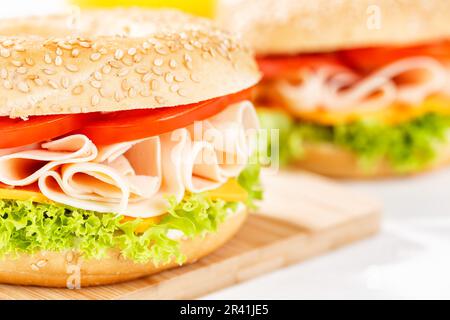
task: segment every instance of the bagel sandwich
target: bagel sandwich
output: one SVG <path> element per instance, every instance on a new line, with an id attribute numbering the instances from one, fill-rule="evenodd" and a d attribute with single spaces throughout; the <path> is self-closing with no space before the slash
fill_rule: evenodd
<path id="1" fill-rule="evenodd" d="M 254 149 L 252 134 L 259 126 L 257 115 L 250 100 L 250 90 L 261 78 L 252 53 L 231 34 L 222 31 L 206 20 L 167 10 L 120 9 L 84 11 L 78 17 L 57 15 L 0 21 L 0 180 L 0 283 L 73 288 L 116 283 L 145 276 L 195 261 L 214 251 L 232 237 L 244 223 L 248 210 L 261 195 L 258 164 L 251 162 Z"/>
<path id="2" fill-rule="evenodd" d="M 413 174 L 442 166 L 449 162 L 450 96 L 450 30 L 447 19 L 450 13 L 450 2 L 443 0 L 418 1 L 360 0 L 348 0 L 344 1 L 264 0 L 228 1 L 224 0 L 220 2 L 217 20 L 223 27 L 239 32 L 256 52 L 259 64 L 264 76 L 256 91 L 255 104 L 259 111 L 262 127 L 280 129 L 280 158 L 284 164 L 296 165 L 318 173 L 341 178 L 370 178 Z"/>

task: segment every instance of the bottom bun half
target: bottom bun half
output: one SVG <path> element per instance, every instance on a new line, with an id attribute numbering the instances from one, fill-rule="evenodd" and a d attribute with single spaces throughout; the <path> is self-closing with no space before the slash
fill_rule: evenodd
<path id="1" fill-rule="evenodd" d="M 335 178 L 348 179 L 366 179 L 385 178 L 403 175 L 412 175 L 436 169 L 445 165 L 450 164 L 450 145 L 439 147 L 436 159 L 420 171 L 403 173 L 396 170 L 386 161 L 380 161 L 369 170 L 362 168 L 356 155 L 340 147 L 328 143 L 312 144 L 303 145 L 304 152 L 304 156 L 294 164 L 297 166 L 308 171 Z"/>
<path id="2" fill-rule="evenodd" d="M 179 266 L 175 261 L 162 265 L 157 266 L 153 263 L 139 264 L 122 258 L 118 251 L 109 252 L 108 258 L 85 260 L 75 252 L 68 251 L 66 252 L 40 252 L 34 255 L 22 255 L 14 259 L 0 259 L 0 283 L 20 285 L 29 285 L 49 287 L 67 287 L 72 288 L 112 284 L 126 281 L 146 276 Z M 247 216 L 247 209 L 243 206 L 237 212 L 231 215 L 219 227 L 217 233 L 210 233 L 205 236 L 186 240 L 180 240 L 182 253 L 186 256 L 185 264 L 192 263 L 214 251 L 232 238 L 243 224 Z"/>

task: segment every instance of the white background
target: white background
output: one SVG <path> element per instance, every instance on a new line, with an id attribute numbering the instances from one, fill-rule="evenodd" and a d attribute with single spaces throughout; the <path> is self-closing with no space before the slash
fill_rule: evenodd
<path id="1" fill-rule="evenodd" d="M 215 293 L 205 297 L 220 299 L 282 299 L 349 298 L 361 299 L 370 298 L 450 298 L 450 199 L 449 195 L 450 179 L 450 169 L 417 177 L 395 180 L 387 180 L 371 182 L 345 183 L 351 187 L 366 191 L 384 202 L 384 220 L 381 233 L 374 237 L 328 254 Z M 56 0 L 13 0 L 3 2 L 0 6 L 0 16 L 15 16 L 67 10 L 63 2 Z"/>

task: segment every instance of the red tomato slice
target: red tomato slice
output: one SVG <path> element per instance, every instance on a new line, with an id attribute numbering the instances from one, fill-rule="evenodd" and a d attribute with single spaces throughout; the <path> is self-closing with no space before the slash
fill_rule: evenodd
<path id="1" fill-rule="evenodd" d="M 428 56 L 433 57 L 441 61 L 450 61 L 450 41 L 442 41 L 437 43 L 407 47 L 387 47 L 365 48 L 341 51 L 339 55 L 347 64 L 362 71 L 367 72 L 377 69 L 397 60 L 409 57 L 418 56 Z"/>
<path id="2" fill-rule="evenodd" d="M 22 146 L 37 142 L 46 141 L 78 129 L 84 125 L 85 115 L 79 114 L 72 115 L 37 116 L 31 117 L 27 120 L 18 119 L 12 119 L 8 117 L 0 117 L 0 149 Z"/>
<path id="3" fill-rule="evenodd" d="M 277 77 L 284 76 L 289 73 L 305 67 L 314 67 L 326 65 L 334 65 L 339 66 L 341 64 L 337 58 L 332 54 L 311 54 L 309 55 L 285 56 L 273 56 L 261 57 L 257 58 L 257 61 L 265 79 L 272 79 Z"/>
<path id="4" fill-rule="evenodd" d="M 190 125 L 196 121 L 200 121 L 210 117 L 220 112 L 233 103 L 249 99 L 251 94 L 251 88 L 241 92 L 197 103 L 175 107 L 167 107 L 155 109 L 124 111 L 102 114 L 92 120 L 78 132 L 85 134 L 95 143 L 99 145 L 109 144 L 140 139 L 165 133 Z"/>

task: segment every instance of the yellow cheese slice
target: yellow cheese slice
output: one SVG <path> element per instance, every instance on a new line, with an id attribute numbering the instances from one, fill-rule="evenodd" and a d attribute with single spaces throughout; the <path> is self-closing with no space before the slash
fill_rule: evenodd
<path id="1" fill-rule="evenodd" d="M 436 113 L 444 115 L 450 115 L 450 97 L 438 96 L 434 96 L 429 98 L 419 105 L 415 106 L 408 106 L 399 104 L 390 106 L 378 111 L 362 111 L 357 109 L 347 112 L 319 110 L 311 112 L 301 112 L 297 114 L 300 119 L 324 125 L 331 125 L 348 123 L 362 119 L 367 120 L 372 120 L 388 124 L 396 124 L 408 121 L 421 116 L 427 113 Z"/>
<path id="2" fill-rule="evenodd" d="M 20 187 L 10 188 L 3 185 L 0 189 L 0 199 L 29 201 L 30 200 L 35 202 L 44 203 L 55 203 L 46 197 L 39 191 L 37 187 L 32 186 L 24 187 Z"/>
<path id="3" fill-rule="evenodd" d="M 159 223 L 164 215 L 159 216 L 141 219 L 143 220 L 138 226 L 135 230 L 135 233 L 143 233 L 150 227 Z M 121 221 L 121 223 L 124 223 L 129 221 L 133 221 L 137 218 L 132 217 L 124 216 Z"/>
<path id="4" fill-rule="evenodd" d="M 228 202 L 245 202 L 248 198 L 248 192 L 240 185 L 236 179 L 230 179 L 230 180 L 217 189 L 207 192 L 208 196 L 212 199 L 221 199 Z"/>

